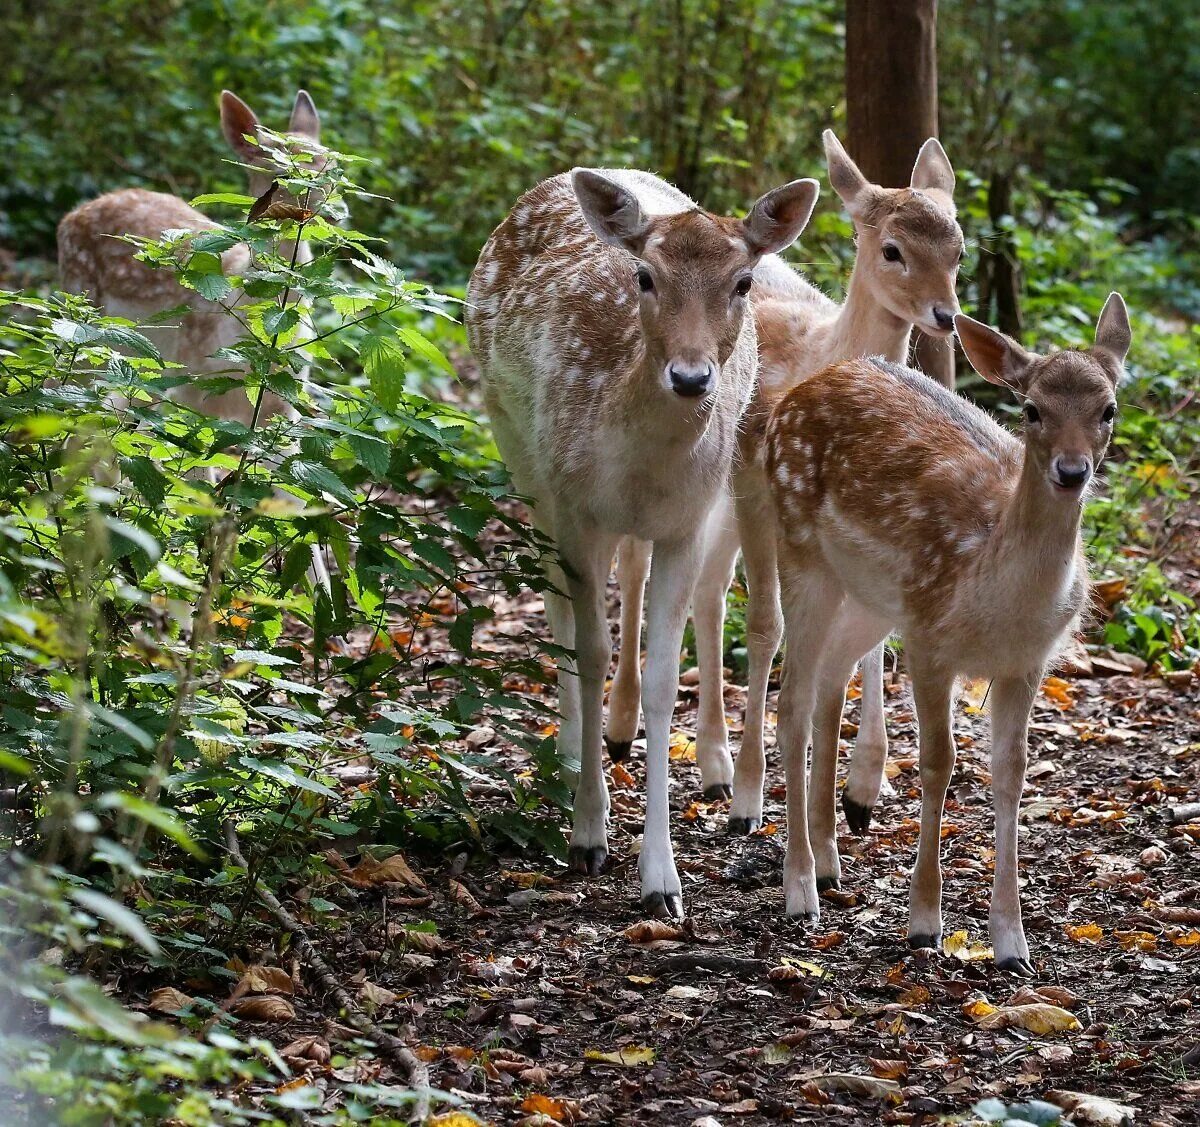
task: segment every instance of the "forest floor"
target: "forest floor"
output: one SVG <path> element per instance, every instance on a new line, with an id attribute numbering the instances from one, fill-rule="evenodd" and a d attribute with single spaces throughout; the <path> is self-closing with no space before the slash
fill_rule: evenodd
<path id="1" fill-rule="evenodd" d="M 349 852 L 319 881 L 299 875 L 278 892 L 300 917 L 315 892 L 338 908 L 309 930 L 340 978 L 427 1061 L 433 1083 L 487 1123 L 555 1124 L 935 1123 L 968 1112 L 977 1100 L 1046 1098 L 1068 1107 L 1087 1092 L 1106 1098 L 1077 1107 L 1075 1123 L 1200 1124 L 1200 816 L 1172 822 L 1173 809 L 1200 800 L 1200 677 L 1135 675 L 1104 657 L 1047 684 L 1036 703 L 1020 842 L 1025 925 L 1038 974 L 1028 982 L 996 970 L 986 945 L 993 849 L 983 683 L 967 686 L 955 709 L 959 753 L 943 826 L 946 952 L 910 952 L 905 943 L 907 884 L 917 839 L 919 796 L 914 716 L 903 674 L 889 686 L 890 783 L 865 838 L 841 831 L 842 889 L 825 893 L 820 926 L 809 934 L 782 915 L 781 870 L 785 824 L 781 769 L 771 741 L 765 828 L 748 838 L 725 833 L 727 802 L 703 803 L 692 746 L 697 692 L 692 674 L 684 674 L 672 753 L 672 827 L 688 916 L 681 925 L 645 921 L 639 911 L 636 854 L 644 809 L 641 743 L 628 766 L 609 770 L 613 802 L 610 867 L 596 880 L 575 877 L 550 860 L 462 853 L 437 859 L 408 854 L 408 863 L 373 880 Z M 294 996 L 295 1019 L 257 1028 L 281 1045 L 298 1071 L 335 1101 L 347 1082 L 402 1082 L 386 1065 L 343 1042 L 352 1032 L 330 1020 L 337 1007 L 318 992 Z M 530 593 L 506 605 L 481 643 L 500 646 L 511 623 L 540 625 L 540 597 Z M 1200 595 L 1199 513 L 1171 566 L 1178 585 Z M 246 963 L 284 962 L 266 916 L 247 930 Z M 482 727 L 470 739 L 522 771 L 526 754 Z M 744 694 L 734 683 L 725 700 L 735 747 Z M 842 734 L 851 742 L 859 708 L 852 699 Z M 1041 1004 L 1058 1009 L 1012 1013 L 1004 1007 Z M 332 1043 L 332 1063 L 309 1060 Z M 1041 1032 L 1032 1015 L 1064 1028 Z"/>

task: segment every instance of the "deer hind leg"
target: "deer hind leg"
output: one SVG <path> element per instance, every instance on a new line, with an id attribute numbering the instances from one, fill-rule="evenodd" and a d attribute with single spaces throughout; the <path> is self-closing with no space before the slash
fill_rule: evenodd
<path id="1" fill-rule="evenodd" d="M 953 694 L 953 673 L 924 663 L 914 652 L 912 666 L 913 690 L 919 729 L 919 767 L 921 782 L 921 817 L 917 856 L 911 879 L 908 942 L 912 948 L 940 948 L 942 935 L 941 894 L 942 884 L 940 864 L 941 830 L 944 802 L 955 760 L 951 713 Z"/>
<path id="2" fill-rule="evenodd" d="M 765 772 L 765 715 L 770 674 L 783 634 L 783 616 L 780 605 L 779 575 L 773 513 L 769 497 L 765 495 L 739 498 L 737 511 L 748 592 L 746 639 L 749 669 L 742 743 L 736 762 L 733 793 L 728 828 L 730 833 L 749 833 L 761 826 Z"/>
<path id="3" fill-rule="evenodd" d="M 842 796 L 842 806 L 848 825 L 854 833 L 861 835 L 866 833 L 883 784 L 888 745 L 884 715 L 884 645 L 880 644 L 872 649 L 861 661 L 862 694 L 860 708 L 860 725 L 853 752 L 848 780 Z"/>
<path id="4" fill-rule="evenodd" d="M 559 529 L 559 549 L 568 572 L 566 581 L 571 600 L 567 609 L 574 621 L 575 687 L 562 692 L 563 728 L 571 722 L 569 710 L 577 707 L 580 768 L 574 799 L 574 818 L 568 860 L 573 870 L 595 876 L 603 866 L 608 856 L 607 825 L 609 798 L 603 766 L 603 694 L 612 648 L 607 620 L 605 594 L 615 539 L 592 529 Z M 558 596 L 549 596 L 546 604 L 553 620 L 564 614 Z"/>
<path id="5" fill-rule="evenodd" d="M 784 867 L 784 888 L 787 914 L 815 922 L 819 917 L 819 897 L 807 815 L 807 761 L 820 673 L 830 632 L 844 595 L 842 587 L 823 565 L 809 566 L 785 560 L 780 569 L 783 591 L 783 611 L 788 639 L 779 704 L 778 742 L 784 762 L 787 793 L 787 837 Z"/>
<path id="6" fill-rule="evenodd" d="M 617 666 L 610 690 L 607 727 L 605 742 L 610 758 L 614 763 L 623 761 L 629 757 L 633 740 L 637 734 L 641 693 L 641 638 L 645 582 L 649 573 L 652 544 L 627 536 L 622 538 L 618 547 L 616 573 L 621 595 L 619 646 Z"/>
<path id="7" fill-rule="evenodd" d="M 669 822 L 669 736 L 678 689 L 680 650 L 694 581 L 698 550 L 697 537 L 678 541 L 654 543 L 648 595 L 647 634 L 647 658 L 644 680 L 643 710 L 645 714 L 647 746 L 646 768 L 647 784 L 646 817 L 639 867 L 643 909 L 654 914 L 683 915 L 682 890 L 674 861 Z"/>
<path id="8" fill-rule="evenodd" d="M 808 818 L 810 841 L 815 860 L 818 891 L 839 887 L 841 872 L 836 837 L 836 775 L 839 741 L 847 681 L 857 660 L 887 634 L 890 623 L 869 611 L 851 598 L 847 597 L 833 622 L 818 679 L 812 738 L 812 761 L 808 798 Z"/>
<path id="9" fill-rule="evenodd" d="M 729 748 L 724 703 L 723 662 L 726 597 L 732 581 L 739 545 L 729 500 L 726 495 L 714 507 L 707 524 L 703 560 L 692 599 L 692 611 L 700 679 L 696 747 L 704 797 L 709 800 L 731 797 L 735 766 Z"/>
<path id="10" fill-rule="evenodd" d="M 1028 751 L 1028 723 L 1031 706 L 1040 680 L 1040 671 L 1033 671 L 1025 677 L 997 679 L 992 685 L 992 779 L 995 816 L 995 862 L 993 891 L 990 912 L 990 931 L 997 967 L 1024 975 L 1033 975 L 1033 968 L 1022 923 L 1018 874 L 1018 809 L 1024 783 Z"/>

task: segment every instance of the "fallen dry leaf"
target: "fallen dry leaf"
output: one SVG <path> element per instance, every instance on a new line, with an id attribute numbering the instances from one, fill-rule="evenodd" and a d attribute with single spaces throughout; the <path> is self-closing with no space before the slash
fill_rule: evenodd
<path id="1" fill-rule="evenodd" d="M 994 957 L 993 949 L 986 944 L 980 942 L 970 943 L 967 931 L 957 931 L 946 937 L 943 941 L 943 952 L 964 962 L 989 959 Z"/>
<path id="2" fill-rule="evenodd" d="M 450 878 L 448 884 L 452 898 L 461 906 L 473 914 L 481 914 L 484 910 L 483 906 L 461 882 Z"/>
<path id="3" fill-rule="evenodd" d="M 1135 1108 L 1102 1096 L 1066 1090 L 1053 1090 L 1046 1093 L 1046 1099 L 1071 1114 L 1073 1122 L 1081 1124 L 1092 1124 L 1098 1127 L 1130 1127 L 1135 1121 Z"/>
<path id="4" fill-rule="evenodd" d="M 979 1015 L 978 1020 L 981 1028 L 992 1030 L 1015 1027 L 1037 1034 L 1044 1034 L 1081 1029 L 1081 1023 L 1068 1011 L 1058 1006 L 1045 1002 L 995 1008 L 994 1012 Z"/>
<path id="5" fill-rule="evenodd" d="M 377 1008 L 383 1008 L 395 1004 L 399 999 L 399 995 L 365 978 L 360 987 L 358 995 L 359 999 L 370 1007 Z"/>
<path id="6" fill-rule="evenodd" d="M 281 1054 L 286 1058 L 292 1058 L 302 1061 L 310 1061 L 320 1064 L 327 1064 L 331 1058 L 331 1050 L 329 1044 L 323 1037 L 313 1036 L 309 1036 L 296 1039 L 281 1050 Z"/>
<path id="7" fill-rule="evenodd" d="M 194 998 L 172 987 L 162 987 L 152 992 L 148 1004 L 148 1008 L 157 1012 L 167 1014 L 177 1014 L 188 1007 L 194 1004 Z"/>
<path id="8" fill-rule="evenodd" d="M 840 1091 L 876 1099 L 884 1099 L 891 1103 L 900 1103 L 902 1098 L 900 1084 L 894 1080 L 868 1075 L 844 1073 L 831 1073 L 809 1078 L 808 1082 L 822 1092 Z"/>
<path id="9" fill-rule="evenodd" d="M 532 1093 L 524 1098 L 520 1106 L 521 1110 L 529 1114 L 544 1115 L 559 1123 L 572 1123 L 578 1116 L 579 1112 L 578 1104 L 573 1101 L 536 1093 Z"/>
<path id="10" fill-rule="evenodd" d="M 282 968 L 273 966 L 253 965 L 245 969 L 238 986 L 242 992 L 248 994 L 276 994 L 293 995 L 295 986 L 290 974 Z"/>
<path id="11" fill-rule="evenodd" d="M 638 922 L 625 929 L 622 934 L 630 942 L 636 944 L 645 944 L 665 940 L 679 940 L 685 938 L 685 933 L 682 928 L 662 920 L 651 919 Z"/>
<path id="12" fill-rule="evenodd" d="M 388 883 L 402 883 L 416 890 L 424 891 L 426 887 L 423 881 L 415 874 L 401 854 L 397 853 L 380 862 L 369 856 L 364 856 L 354 868 L 340 873 L 343 880 L 358 887 L 370 887 Z"/>
<path id="13" fill-rule="evenodd" d="M 899 1080 L 905 1077 L 908 1067 L 907 1062 L 900 1060 L 884 1059 L 868 1057 L 868 1063 L 874 1075 L 880 1079 L 891 1080 Z"/>
<path id="14" fill-rule="evenodd" d="M 650 1064 L 655 1060 L 656 1054 L 653 1048 L 647 1046 L 629 1045 L 610 1052 L 605 1052 L 595 1049 L 589 1049 L 585 1051 L 584 1056 L 585 1060 L 597 1063 L 606 1063 L 630 1067 Z"/>
<path id="15" fill-rule="evenodd" d="M 294 1020 L 296 1015 L 292 1004 L 282 997 L 272 995 L 266 996 L 243 997 L 231 1005 L 230 1010 L 236 1017 L 256 1021 L 282 1023 Z"/>
<path id="16" fill-rule="evenodd" d="M 1078 925 L 1065 925 L 1065 931 L 1068 937 L 1076 942 L 1098 944 L 1102 941 L 1104 934 L 1103 929 L 1094 923 L 1090 922 Z"/>

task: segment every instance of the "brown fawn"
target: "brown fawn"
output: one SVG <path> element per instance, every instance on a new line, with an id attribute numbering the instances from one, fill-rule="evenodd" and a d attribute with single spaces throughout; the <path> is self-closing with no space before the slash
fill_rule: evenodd
<path id="1" fill-rule="evenodd" d="M 668 807 L 668 740 L 678 684 L 680 650 L 705 518 L 726 484 L 741 418 L 754 384 L 758 349 L 748 298 L 757 264 L 794 242 L 811 214 L 819 189 L 813 180 L 794 181 L 759 198 L 744 220 L 711 215 L 673 187 L 644 171 L 578 169 L 543 182 L 524 195 L 484 247 L 469 284 L 466 318 L 470 349 L 478 360 L 494 436 L 518 490 L 532 501 L 534 523 L 556 541 L 562 564 L 544 601 L 554 641 L 575 655 L 559 659 L 560 743 L 563 761 L 580 763 L 569 861 L 576 870 L 595 874 L 607 858 L 608 793 L 602 764 L 603 692 L 612 652 L 605 607 L 606 584 L 618 540 L 625 535 L 654 545 L 648 592 L 646 691 L 647 811 L 639 864 L 643 904 L 654 913 L 682 914 L 682 891 L 671 848 Z"/>
<path id="2" fill-rule="evenodd" d="M 910 890 L 909 941 L 913 947 L 938 947 L 942 936 L 940 834 L 944 800 L 956 756 L 951 723 L 955 675 L 990 678 L 996 854 L 989 928 L 998 967 L 1027 974 L 1033 972 L 1020 914 L 1016 818 L 1026 769 L 1029 713 L 1045 668 L 1072 632 L 1087 598 L 1088 578 L 1079 532 L 1083 500 L 1112 435 L 1118 386 L 1132 336 L 1124 301 L 1114 292 L 1099 317 L 1093 348 L 1038 357 L 980 322 L 958 315 L 955 326 L 968 359 L 983 378 L 1010 389 L 1022 401 L 1023 431 L 1019 440 L 972 405 L 915 371 L 874 358 L 836 364 L 798 386 L 780 403 L 767 426 L 766 466 L 776 511 L 786 642 L 778 731 L 786 769 L 788 833 L 784 872 L 787 913 L 816 919 L 819 890 L 838 882 L 834 813 L 837 750 L 846 683 L 855 662 L 895 628 L 903 637 L 918 718 L 922 807 L 919 842 Z M 805 763 L 812 738 L 811 786 Z"/>
<path id="3" fill-rule="evenodd" d="M 954 172 L 938 140 L 929 138 L 918 152 L 908 188 L 886 189 L 870 183 L 828 129 L 823 136 L 831 184 L 853 218 L 857 240 L 855 263 L 844 302 L 839 306 L 778 259 L 765 260 L 756 270 L 753 305 L 760 350 L 759 383 L 747 414 L 731 481 L 732 503 L 724 497 L 709 520 L 703 563 L 694 594 L 693 615 L 701 674 L 697 753 L 706 798 L 733 795 L 729 830 L 746 834 L 761 824 L 765 763 L 763 738 L 768 681 L 782 631 L 771 501 L 763 464 L 763 433 L 771 407 L 796 384 L 835 361 L 869 355 L 905 362 L 914 325 L 933 336 L 948 336 L 958 309 L 955 287 L 964 244 L 953 204 Z M 610 696 L 608 746 L 615 759 L 627 752 L 638 722 L 638 636 L 641 591 L 647 559 L 646 546 L 622 542 L 618 572 L 622 594 L 621 658 Z M 887 747 L 883 716 L 883 651 L 880 645 L 864 660 L 862 716 L 851 781 L 844 798 L 848 820 L 856 831 L 865 832 L 882 780 Z M 749 673 L 742 744 L 735 767 L 728 746 L 722 682 L 724 604 L 740 547 L 748 584 L 747 637 Z"/>
<path id="4" fill-rule="evenodd" d="M 165 310 L 186 304 L 190 310 L 177 326 L 147 326 L 144 330 L 167 360 L 181 365 L 197 379 L 230 370 L 230 361 L 217 356 L 218 350 L 235 344 L 246 332 L 237 318 L 223 308 L 180 285 L 168 271 L 156 269 L 135 259 L 136 248 L 124 240 L 123 235 L 159 240 L 167 230 L 207 231 L 217 226 L 203 214 L 174 195 L 138 189 L 114 191 L 77 207 L 62 220 L 57 231 L 61 281 L 66 290 L 86 294 L 103 313 L 141 323 Z M 263 135 L 256 114 L 234 94 L 224 90 L 220 100 L 220 119 L 225 138 L 240 161 L 248 167 L 249 193 L 256 198 L 263 196 L 280 170 L 257 140 Z M 239 388 L 215 395 L 189 383 L 173 391 L 171 397 L 204 414 L 251 424 L 254 411 L 245 391 Z M 311 97 L 301 89 L 295 99 L 286 140 L 288 148 L 318 168 L 324 159 L 319 142 L 320 121 Z M 251 249 L 242 243 L 222 253 L 222 273 L 241 278 L 251 268 Z M 259 419 L 291 411 L 284 401 L 265 391 Z M 311 251 L 305 243 L 281 249 L 300 265 L 311 261 Z M 236 306 L 239 295 L 235 290 L 224 302 Z"/>

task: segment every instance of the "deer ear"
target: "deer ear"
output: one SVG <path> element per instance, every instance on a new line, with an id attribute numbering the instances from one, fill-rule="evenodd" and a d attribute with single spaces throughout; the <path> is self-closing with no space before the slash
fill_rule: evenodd
<path id="1" fill-rule="evenodd" d="M 827 161 L 830 183 L 852 216 L 856 218 L 867 210 L 875 189 L 847 153 L 832 130 L 826 129 L 822 135 Z"/>
<path id="2" fill-rule="evenodd" d="M 761 255 L 777 253 L 785 249 L 795 241 L 808 223 L 819 195 L 819 185 L 814 179 L 799 179 L 772 190 L 757 200 L 743 221 L 743 233 L 752 252 Z"/>
<path id="3" fill-rule="evenodd" d="M 301 89 L 296 96 L 290 119 L 288 133 L 307 137 L 315 141 L 319 140 L 320 130 L 320 118 L 312 98 L 305 90 Z"/>
<path id="4" fill-rule="evenodd" d="M 1023 390 L 1033 357 L 1009 337 L 974 319 L 959 313 L 955 318 L 955 329 L 964 351 L 973 368 L 987 381 L 1018 391 Z"/>
<path id="5" fill-rule="evenodd" d="M 595 234 L 607 244 L 621 247 L 635 254 L 641 254 L 650 225 L 635 196 L 616 181 L 594 170 L 578 168 L 571 171 L 572 186 L 584 217 Z"/>
<path id="6" fill-rule="evenodd" d="M 230 91 L 223 90 L 220 100 L 220 114 L 223 133 L 228 143 L 235 153 L 245 162 L 253 162 L 262 158 L 262 151 L 258 145 L 247 139 L 247 135 L 253 138 L 258 137 L 259 123 L 257 117 L 243 101 Z"/>
<path id="7" fill-rule="evenodd" d="M 909 186 L 916 190 L 938 190 L 952 197 L 955 185 L 955 175 L 951 164 L 943 148 L 937 139 L 931 137 L 925 141 L 920 150 L 914 166 Z"/>
<path id="8" fill-rule="evenodd" d="M 1119 365 L 1123 364 L 1131 344 L 1132 338 L 1131 328 L 1125 303 L 1120 293 L 1111 292 L 1096 323 L 1095 348 L 1103 350 L 1114 356 Z"/>

